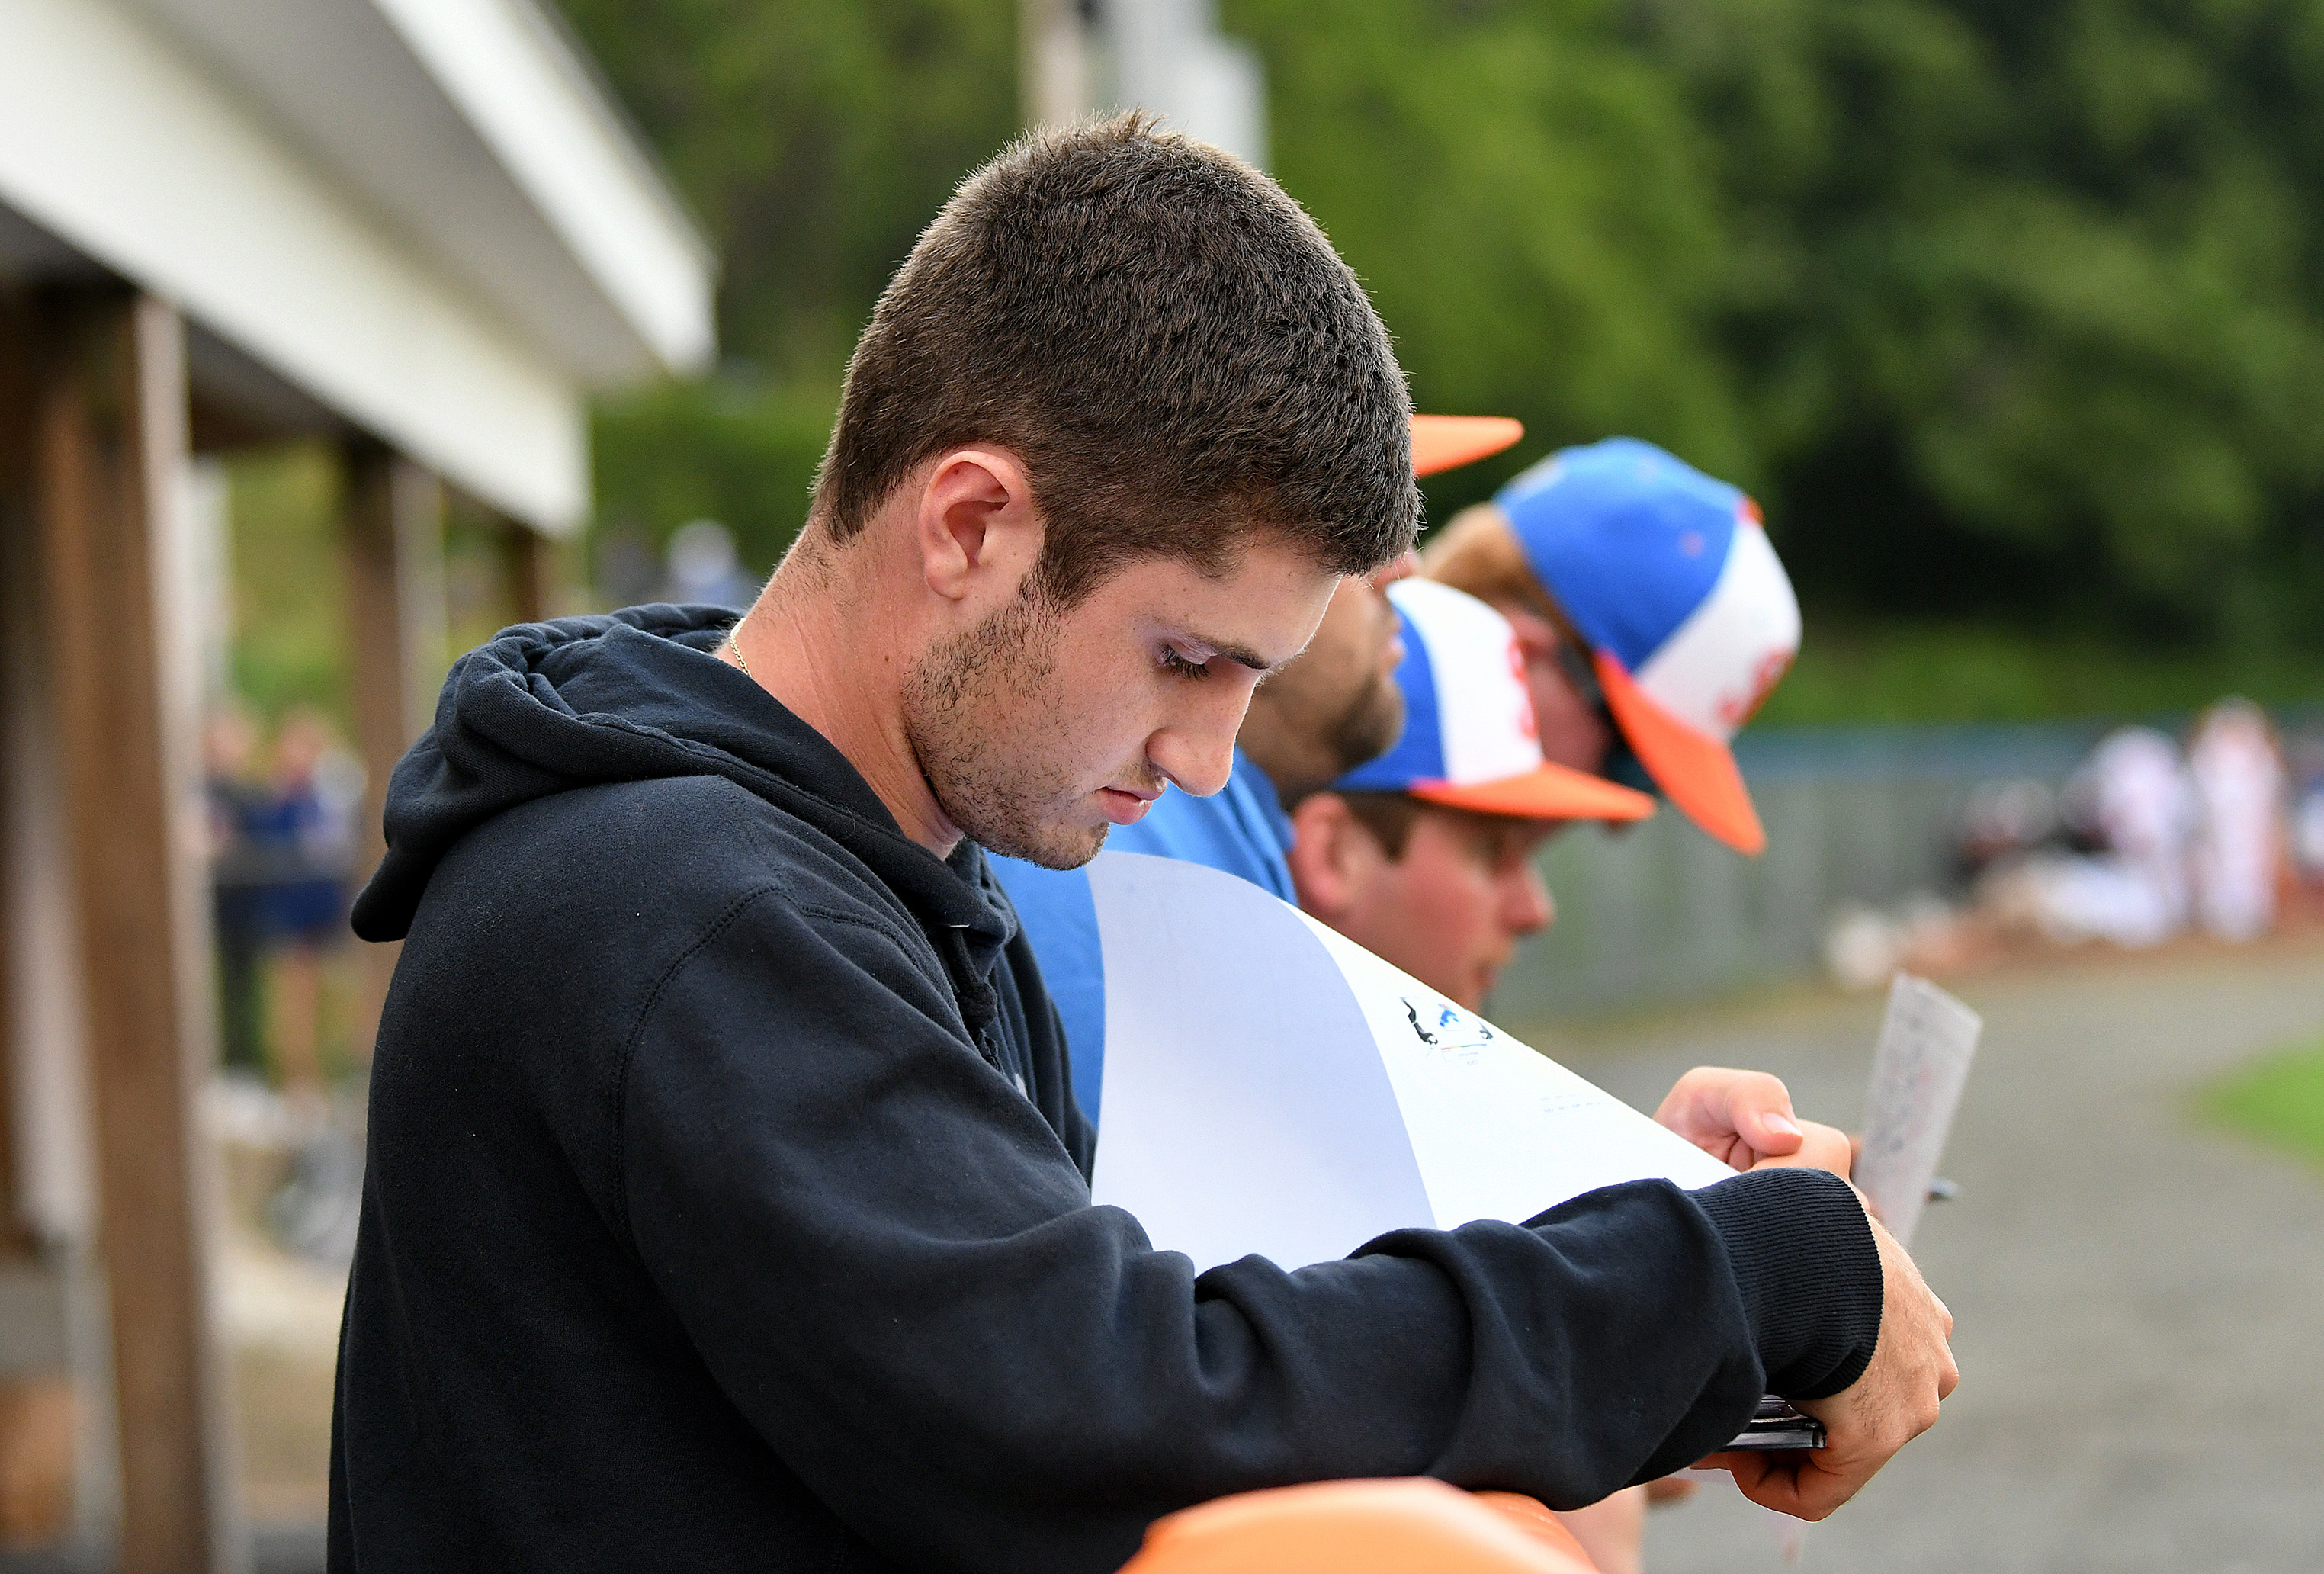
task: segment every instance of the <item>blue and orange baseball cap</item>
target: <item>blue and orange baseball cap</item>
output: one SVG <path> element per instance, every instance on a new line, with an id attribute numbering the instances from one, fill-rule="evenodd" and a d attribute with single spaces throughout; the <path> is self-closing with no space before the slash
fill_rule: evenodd
<path id="1" fill-rule="evenodd" d="M 1615 438 L 1555 453 L 1509 482 L 1495 500 L 1536 575 L 1591 649 L 1591 664 L 1612 721 L 1645 771 L 1669 799 L 1708 833 L 1747 855 L 1763 850 L 1766 834 L 1733 758 L 1729 743 L 1788 668 L 1799 647 L 1802 625 L 1796 597 L 1751 498 L 1643 440 Z"/>
<path id="2" fill-rule="evenodd" d="M 1655 808 L 1652 797 L 1592 774 L 1547 763 L 1540 749 L 1521 648 L 1507 618 L 1487 604 L 1460 590 L 1427 579 L 1406 579 L 1389 585 L 1387 593 L 1399 616 L 1405 654 L 1396 674 L 1406 701 L 1406 722 L 1399 742 L 1388 754 L 1342 775 L 1334 790 L 1403 792 L 1428 802 L 1495 815 L 1550 819 L 1631 820 L 1649 816 Z"/>

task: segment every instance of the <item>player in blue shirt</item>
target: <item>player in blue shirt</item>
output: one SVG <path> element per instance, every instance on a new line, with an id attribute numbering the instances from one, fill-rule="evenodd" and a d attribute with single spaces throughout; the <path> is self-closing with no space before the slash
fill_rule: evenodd
<path id="1" fill-rule="evenodd" d="M 1252 698 L 1226 787 L 1207 798 L 1169 790 L 1138 820 L 1108 832 L 1107 848 L 1174 857 L 1238 875 L 1291 903 L 1296 901 L 1287 860 L 1292 825 L 1283 807 L 1393 747 L 1403 726 L 1404 702 L 1395 674 L 1404 654 L 1397 613 L 1385 594 L 1387 586 L 1414 570 L 1409 559 L 1366 579 L 1343 580 L 1304 655 L 1271 677 Z M 1096 915 L 1086 875 L 1081 869 L 1057 871 L 997 856 L 991 864 L 1012 898 L 1063 1022 L 1076 1097 L 1093 1125 L 1100 1117 L 1104 1039 L 1103 975 Z M 1499 418 L 1414 417 L 1415 474 L 1426 475 L 1473 461 L 1508 447 L 1523 435 L 1518 423 Z"/>

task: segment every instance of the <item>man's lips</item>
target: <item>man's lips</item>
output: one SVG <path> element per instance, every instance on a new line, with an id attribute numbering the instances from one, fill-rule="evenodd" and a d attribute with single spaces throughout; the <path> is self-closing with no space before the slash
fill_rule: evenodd
<path id="1" fill-rule="evenodd" d="M 1160 796 L 1159 792 L 1149 794 L 1109 787 L 1099 790 L 1098 797 L 1109 819 L 1115 824 L 1127 826 L 1141 819 L 1153 801 Z"/>

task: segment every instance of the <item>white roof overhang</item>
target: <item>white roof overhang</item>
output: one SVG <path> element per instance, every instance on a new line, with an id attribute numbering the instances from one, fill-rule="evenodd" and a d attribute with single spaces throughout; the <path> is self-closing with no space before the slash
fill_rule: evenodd
<path id="1" fill-rule="evenodd" d="M 0 0 L 0 199 L 64 245 L 178 304 L 202 328 L 342 417 L 399 447 L 487 502 L 547 531 L 567 528 L 586 510 L 585 392 L 701 365 L 711 354 L 713 267 L 704 245 L 573 49 L 530 0 Z"/>

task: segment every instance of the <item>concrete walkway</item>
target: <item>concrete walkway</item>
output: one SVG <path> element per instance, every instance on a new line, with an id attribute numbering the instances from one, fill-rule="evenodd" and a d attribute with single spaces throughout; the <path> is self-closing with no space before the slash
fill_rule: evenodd
<path id="1" fill-rule="evenodd" d="M 1937 1429 L 1911 1447 L 1855 1501 L 1807 1535 L 1801 1567 L 1837 1571 L 2324 1572 L 2324 1172 L 2197 1125 L 2190 1090 L 2212 1073 L 2324 1028 L 2324 949 L 2300 949 L 2084 962 L 2047 973 L 1960 983 L 1956 990 L 1986 1016 L 1987 1032 L 1944 1169 L 1964 1195 L 1924 1218 L 1915 1256 L 1955 1314 L 1963 1383 Z M 1539 1035 L 1536 1044 L 1648 1110 L 1678 1073 L 1697 1062 L 1759 1067 L 1784 1077 L 1803 1115 L 1852 1126 L 1858 1116 L 1881 1002 L 1818 996 L 1625 1028 Z M 1647 1563 L 1654 1574 L 1740 1574 L 1785 1568 L 1773 1523 L 1721 1483 L 1651 1521 Z"/>

